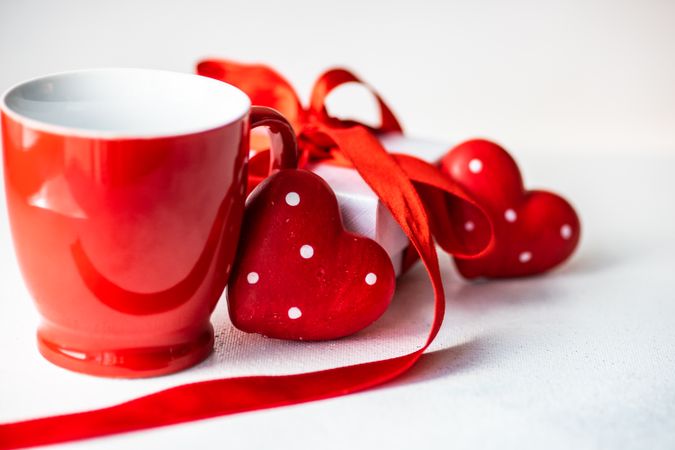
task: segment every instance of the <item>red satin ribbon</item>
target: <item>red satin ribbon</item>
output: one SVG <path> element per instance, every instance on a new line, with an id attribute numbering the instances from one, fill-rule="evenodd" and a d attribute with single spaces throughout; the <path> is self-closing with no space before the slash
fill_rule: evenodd
<path id="1" fill-rule="evenodd" d="M 353 149 L 377 159 L 377 153 L 386 152 L 379 143 L 357 145 L 349 148 L 338 144 L 325 133 L 316 133 L 318 126 L 338 130 L 364 128 L 374 135 L 404 131 L 394 114 L 374 88 L 364 82 L 351 72 L 340 68 L 331 69 L 323 73 L 315 82 L 308 107 L 304 109 L 292 85 L 281 75 L 267 66 L 255 64 L 243 64 L 226 60 L 207 60 L 200 62 L 196 70 L 199 74 L 227 82 L 240 88 L 249 95 L 253 104 L 274 108 L 283 114 L 292 124 L 297 134 L 300 154 L 299 167 L 318 162 L 344 166 L 353 166 L 368 183 L 368 176 L 377 173 L 384 177 L 387 173 L 379 162 L 362 171 L 354 162 Z M 452 180 L 444 175 L 434 166 L 418 158 L 407 155 L 394 155 L 398 164 L 412 182 L 427 210 L 433 235 L 439 245 L 448 253 L 463 257 L 476 256 L 487 248 L 492 238 L 492 226 L 487 215 L 471 196 Z M 372 94 L 379 108 L 380 124 L 376 127 L 366 126 L 354 120 L 348 120 L 331 117 L 326 108 L 326 99 L 335 89 L 349 83 L 360 84 Z M 249 162 L 249 192 L 268 175 L 270 160 L 266 141 L 254 138 L 251 146 L 256 151 Z M 467 240 L 463 227 L 464 221 L 457 220 L 461 211 L 469 215 L 476 226 L 476 232 L 472 233 L 471 240 Z M 387 194 L 376 192 L 385 205 Z"/>
<path id="2" fill-rule="evenodd" d="M 473 202 L 459 188 L 433 170 L 432 166 L 402 155 L 394 156 L 387 153 L 370 130 L 353 122 L 337 121 L 329 117 L 322 105 L 326 95 L 337 85 L 358 80 L 346 71 L 330 71 L 319 80 L 312 96 L 311 113 L 302 109 L 290 85 L 279 75 L 263 66 L 245 66 L 218 61 L 200 64 L 199 71 L 231 82 L 238 77 L 238 85 L 251 95 L 253 103 L 276 107 L 291 119 L 305 140 L 303 151 L 324 155 L 338 152 L 355 168 L 388 208 L 409 238 L 429 274 L 434 292 L 434 318 L 424 345 L 415 352 L 390 359 L 295 375 L 228 378 L 182 385 L 107 408 L 0 425 L 0 450 L 56 443 L 146 429 L 248 411 L 300 403 L 344 395 L 379 385 L 399 376 L 413 366 L 436 336 L 441 326 L 445 307 L 444 292 L 432 232 L 433 228 L 446 224 L 441 221 L 435 226 L 425 209 L 431 207 L 442 209 L 439 213 L 453 213 L 453 202 Z M 453 254 L 470 255 L 482 250 L 479 245 L 464 242 L 451 228 L 447 235 L 438 241 Z M 400 126 L 387 106 L 377 96 L 382 112 L 381 130 L 400 130 Z M 428 199 L 426 208 L 421 196 Z"/>

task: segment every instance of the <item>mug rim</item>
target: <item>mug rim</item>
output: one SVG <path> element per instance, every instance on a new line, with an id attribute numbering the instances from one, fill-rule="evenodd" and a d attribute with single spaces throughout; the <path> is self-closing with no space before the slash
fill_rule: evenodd
<path id="1" fill-rule="evenodd" d="M 8 88 L 0 98 L 0 112 L 15 121 L 33 130 L 63 136 L 105 140 L 158 139 L 193 135 L 218 129 L 232 124 L 242 119 L 249 113 L 251 106 L 250 98 L 240 89 L 228 83 L 208 77 L 192 73 L 158 69 L 126 67 L 102 67 L 98 68 L 78 69 L 51 73 L 30 78 L 17 83 Z M 206 125 L 172 131 L 160 132 L 138 132 L 98 129 L 64 125 L 31 117 L 13 108 L 8 102 L 12 95 L 22 88 L 31 84 L 49 80 L 51 78 L 68 77 L 82 74 L 103 73 L 140 73 L 189 78 L 207 84 L 212 84 L 213 88 L 235 98 L 240 106 L 234 113 L 227 115 L 221 120 L 214 121 Z"/>

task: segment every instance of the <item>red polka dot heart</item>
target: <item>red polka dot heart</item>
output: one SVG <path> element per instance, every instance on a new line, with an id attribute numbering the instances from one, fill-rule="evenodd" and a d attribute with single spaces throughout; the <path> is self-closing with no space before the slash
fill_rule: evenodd
<path id="1" fill-rule="evenodd" d="M 234 325 L 241 330 L 276 338 L 300 340 L 319 340 L 339 338 L 357 332 L 379 318 L 389 305 L 395 289 L 395 277 L 391 262 L 385 250 L 374 241 L 344 230 L 335 194 L 322 178 L 306 170 L 282 170 L 268 178 L 255 189 L 248 198 L 236 260 L 228 287 L 228 303 L 230 316 Z"/>
<path id="2" fill-rule="evenodd" d="M 449 152 L 442 161 L 441 170 L 471 194 L 490 216 L 493 226 L 494 238 L 487 251 L 475 258 L 454 258 L 460 274 L 468 278 L 485 277 L 494 278 L 524 276 L 538 274 L 554 267 L 569 257 L 577 245 L 580 233 L 580 222 L 572 206 L 562 197 L 547 191 L 526 191 L 517 164 L 506 150 L 494 143 L 484 140 L 472 140 L 461 144 Z M 471 235 L 481 231 L 476 229 L 477 220 L 471 220 L 471 210 L 461 217 L 468 217 L 464 224 L 465 239 L 471 240 Z"/>

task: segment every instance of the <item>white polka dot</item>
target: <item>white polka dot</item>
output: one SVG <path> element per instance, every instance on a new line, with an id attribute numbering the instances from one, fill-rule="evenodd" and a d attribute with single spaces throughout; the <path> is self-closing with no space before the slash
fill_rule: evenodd
<path id="1" fill-rule="evenodd" d="M 288 311 L 288 316 L 289 318 L 294 320 L 300 318 L 302 315 L 302 311 L 297 307 L 290 307 Z"/>
<path id="2" fill-rule="evenodd" d="M 303 245 L 300 249 L 300 254 L 302 258 L 307 259 L 311 258 L 314 254 L 314 250 L 312 246 L 305 244 L 307 245 Z"/>
<path id="3" fill-rule="evenodd" d="M 366 285 L 367 284 L 373 286 L 377 281 L 377 275 L 373 273 L 368 273 L 365 278 Z"/>
<path id="4" fill-rule="evenodd" d="M 259 279 L 259 274 L 256 272 L 249 272 L 247 275 L 247 279 L 248 283 L 252 285 L 258 283 Z"/>
<path id="5" fill-rule="evenodd" d="M 509 222 L 515 222 L 517 219 L 517 213 L 512 209 L 507 209 L 504 214 L 505 219 Z"/>
<path id="6" fill-rule="evenodd" d="M 473 221 L 467 221 L 466 223 L 465 221 L 464 227 L 467 232 L 470 232 L 474 230 L 475 229 L 475 225 Z"/>
<path id="7" fill-rule="evenodd" d="M 563 239 L 567 240 L 571 238 L 572 234 L 572 227 L 568 224 L 566 224 L 561 227 L 560 232 L 561 235 Z"/>
<path id="8" fill-rule="evenodd" d="M 297 206 L 300 202 L 300 195 L 295 192 L 290 192 L 286 195 L 285 199 L 286 203 L 291 206 Z"/>
<path id="9" fill-rule="evenodd" d="M 532 258 L 532 253 L 528 251 L 525 251 L 519 254 L 519 260 L 521 263 L 525 263 L 529 262 Z"/>
<path id="10" fill-rule="evenodd" d="M 471 159 L 468 165 L 469 169 L 472 173 L 476 174 L 482 171 L 483 167 L 483 162 L 479 159 Z"/>

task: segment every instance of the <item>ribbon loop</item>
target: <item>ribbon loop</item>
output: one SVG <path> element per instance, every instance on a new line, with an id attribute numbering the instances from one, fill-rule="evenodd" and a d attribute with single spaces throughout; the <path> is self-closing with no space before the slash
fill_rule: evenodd
<path id="1" fill-rule="evenodd" d="M 279 73 L 265 65 L 253 64 L 244 64 L 222 59 L 202 60 L 197 66 L 197 74 L 227 82 L 237 87 L 246 93 L 254 105 L 270 107 L 278 111 L 290 122 L 297 134 L 305 120 L 305 113 L 298 96 L 291 84 Z"/>
<path id="2" fill-rule="evenodd" d="M 335 118 L 330 116 L 325 105 L 326 100 L 330 93 L 338 87 L 348 83 L 355 83 L 364 86 L 373 96 L 378 104 L 380 115 L 380 124 L 378 128 L 367 127 L 373 132 L 383 133 L 388 132 L 402 132 L 402 128 L 394 114 L 374 88 L 364 82 L 351 72 L 345 69 L 339 68 L 335 68 L 325 72 L 316 80 L 311 96 L 309 110 L 311 114 L 317 117 L 319 122 L 336 127 L 352 126 L 359 123 L 349 120 L 347 121 Z"/>

